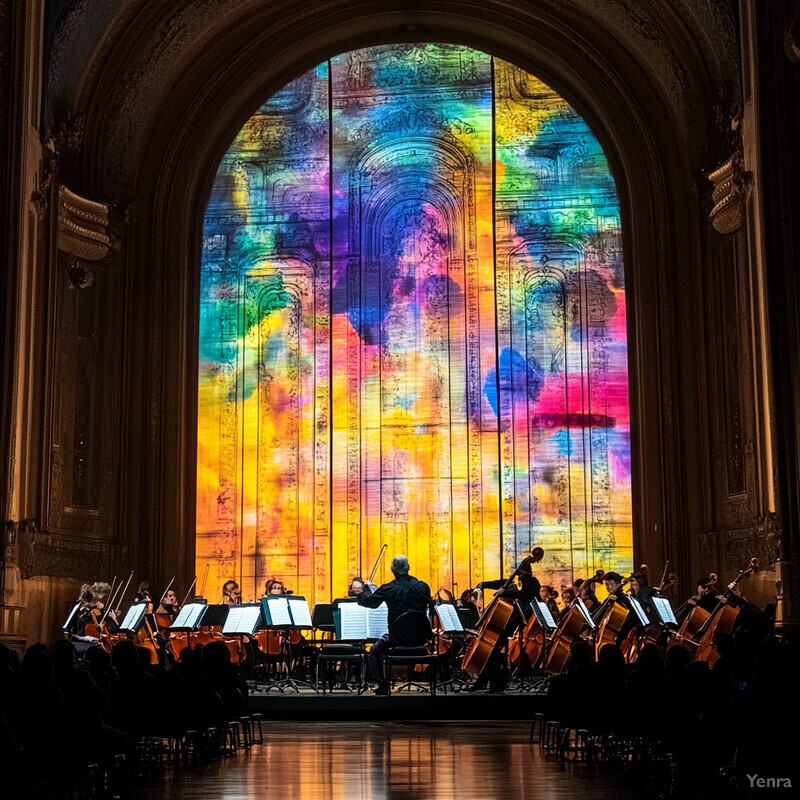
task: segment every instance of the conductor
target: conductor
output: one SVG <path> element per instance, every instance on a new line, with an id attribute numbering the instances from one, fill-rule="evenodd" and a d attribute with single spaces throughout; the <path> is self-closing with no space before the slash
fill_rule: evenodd
<path id="1" fill-rule="evenodd" d="M 389 650 L 394 624 L 402 614 L 409 611 L 425 611 L 431 603 L 431 593 L 428 585 L 410 575 L 408 559 L 403 555 L 398 555 L 393 558 L 391 565 L 394 580 L 381 586 L 374 591 L 367 585 L 357 597 L 358 604 L 370 608 L 376 608 L 385 602 L 388 608 L 388 632 L 373 645 L 367 657 L 367 677 L 378 682 L 375 695 L 387 695 L 389 691 L 388 677 L 383 676 L 381 658 Z"/>

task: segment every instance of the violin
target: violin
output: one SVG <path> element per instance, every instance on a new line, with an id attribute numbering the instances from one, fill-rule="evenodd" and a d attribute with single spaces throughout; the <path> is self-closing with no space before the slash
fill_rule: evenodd
<path id="1" fill-rule="evenodd" d="M 505 633 L 505 628 L 512 616 L 515 609 L 514 603 L 502 596 L 503 590 L 509 587 L 518 573 L 527 569 L 530 565 L 541 561 L 544 555 L 544 550 L 540 547 L 535 547 L 530 556 L 524 559 L 497 593 L 479 620 L 477 634 L 468 644 L 462 663 L 462 670 L 477 679 L 485 667 L 491 654 L 500 638 Z"/>

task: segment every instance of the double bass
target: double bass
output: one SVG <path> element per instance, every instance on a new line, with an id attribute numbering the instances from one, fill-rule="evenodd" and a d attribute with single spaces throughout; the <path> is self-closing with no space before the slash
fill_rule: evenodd
<path id="1" fill-rule="evenodd" d="M 462 663 L 462 670 L 477 679 L 485 667 L 497 643 L 502 635 L 515 609 L 514 603 L 502 596 L 502 591 L 509 587 L 518 573 L 526 569 L 530 564 L 540 562 L 545 554 L 541 547 L 535 547 L 529 557 L 524 559 L 497 593 L 479 620 L 477 634 L 468 644 Z"/>

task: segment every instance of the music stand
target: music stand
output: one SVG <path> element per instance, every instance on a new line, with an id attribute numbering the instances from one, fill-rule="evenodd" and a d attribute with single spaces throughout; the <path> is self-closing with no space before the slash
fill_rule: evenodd
<path id="1" fill-rule="evenodd" d="M 274 628 L 281 632 L 281 647 L 286 677 L 276 682 L 272 688 L 276 688 L 282 693 L 289 687 L 299 693 L 301 684 L 311 690 L 315 687 L 308 681 L 299 681 L 294 679 L 291 674 L 294 667 L 290 638 L 291 632 L 312 629 L 313 625 L 306 597 L 291 595 L 269 595 L 260 599 L 266 629 Z"/>

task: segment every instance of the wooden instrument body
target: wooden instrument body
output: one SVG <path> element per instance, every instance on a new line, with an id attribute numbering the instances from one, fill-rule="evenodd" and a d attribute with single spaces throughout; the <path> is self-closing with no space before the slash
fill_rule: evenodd
<path id="1" fill-rule="evenodd" d="M 550 642 L 549 654 L 544 668 L 547 673 L 551 675 L 561 674 L 566 666 L 569 658 L 572 642 L 577 639 L 585 623 L 583 615 L 577 607 L 573 606 L 562 612 L 558 626 Z"/>
<path id="2" fill-rule="evenodd" d="M 504 633 L 506 626 L 514 611 L 514 604 L 510 601 L 501 597 L 496 597 L 487 613 L 476 635 L 468 644 L 462 663 L 462 670 L 473 677 L 478 678 L 485 667 L 492 652 L 498 641 Z"/>
<path id="3" fill-rule="evenodd" d="M 521 643 L 519 633 L 509 639 L 508 654 L 509 662 L 514 666 L 522 666 L 533 669 L 537 664 L 544 652 L 545 632 L 539 623 L 535 615 L 532 615 L 522 630 Z"/>
<path id="4" fill-rule="evenodd" d="M 698 642 L 694 639 L 712 614 L 700 606 L 694 606 L 691 610 L 688 616 L 684 620 L 676 634 L 672 637 L 668 645 L 667 650 L 678 644 L 686 645 L 693 659 L 696 654 Z"/>
<path id="5" fill-rule="evenodd" d="M 223 642 L 229 650 L 232 663 L 238 663 L 246 659 L 246 653 L 239 638 L 231 639 L 223 635 L 220 626 L 202 626 L 198 631 L 170 631 L 167 647 L 174 659 L 178 661 L 181 651 L 187 647 L 192 648 L 199 645 L 203 646 L 215 642 Z"/>
<path id="6" fill-rule="evenodd" d="M 651 623 L 645 627 L 637 626 L 631 629 L 626 636 L 620 646 L 623 656 L 628 664 L 634 663 L 642 649 L 648 644 L 660 645 L 667 630 L 665 626 L 659 623 Z"/>
<path id="7" fill-rule="evenodd" d="M 620 632 L 629 612 L 628 608 L 623 605 L 619 602 L 612 602 L 605 610 L 595 630 L 595 659 L 598 660 L 600 651 L 605 644 L 616 644 Z"/>
<path id="8" fill-rule="evenodd" d="M 695 660 L 707 661 L 710 667 L 714 665 L 719 658 L 719 654 L 713 644 L 714 637 L 718 633 L 731 633 L 739 613 L 739 609 L 728 604 L 724 604 L 712 616 L 701 636 L 696 652 Z"/>

